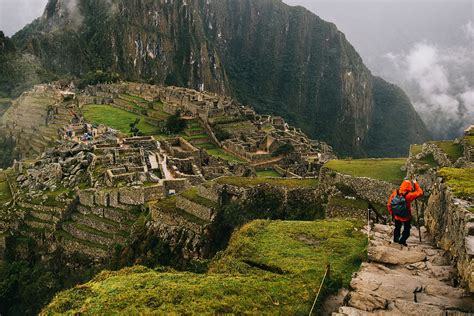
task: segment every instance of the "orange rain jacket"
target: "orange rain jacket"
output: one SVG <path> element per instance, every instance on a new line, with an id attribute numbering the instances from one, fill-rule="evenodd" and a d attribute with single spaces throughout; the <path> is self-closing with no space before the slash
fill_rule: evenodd
<path id="1" fill-rule="evenodd" d="M 411 220 L 411 202 L 423 195 L 423 191 L 417 182 L 413 182 L 415 187 L 413 191 L 412 182 L 408 180 L 404 180 L 401 185 L 398 191 L 402 196 L 406 194 L 405 198 L 407 202 L 407 206 L 409 213 L 409 217 L 404 217 L 394 216 L 395 220 L 406 222 Z M 387 206 L 390 213 L 392 216 L 392 209 L 390 204 L 393 198 L 397 195 L 397 191 L 394 191 L 391 195 L 388 201 Z M 407 194 L 405 193 L 410 192 Z"/>

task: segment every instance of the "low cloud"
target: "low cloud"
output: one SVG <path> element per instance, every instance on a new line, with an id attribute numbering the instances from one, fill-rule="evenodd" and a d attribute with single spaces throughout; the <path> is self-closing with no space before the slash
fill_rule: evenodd
<path id="1" fill-rule="evenodd" d="M 403 86 L 408 92 L 416 109 L 436 138 L 453 138 L 459 136 L 467 125 L 474 123 L 474 57 L 468 47 L 439 48 L 432 44 L 425 42 L 416 43 L 407 53 L 396 54 L 391 52 L 385 56 L 392 65 L 393 76 L 403 78 Z M 462 28 L 467 36 L 473 36 L 469 33 L 474 31 L 471 22 Z"/>

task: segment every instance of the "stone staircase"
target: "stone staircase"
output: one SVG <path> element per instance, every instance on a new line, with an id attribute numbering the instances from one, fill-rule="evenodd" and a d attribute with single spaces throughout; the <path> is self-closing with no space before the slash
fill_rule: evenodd
<path id="1" fill-rule="evenodd" d="M 197 119 L 187 120 L 187 126 L 185 130 L 184 129 L 185 136 L 186 134 L 185 139 L 189 141 L 191 144 L 196 145 L 205 144 L 210 143 L 210 139 L 206 132 L 206 131 L 200 124 Z"/>
<path id="2" fill-rule="evenodd" d="M 442 250 L 430 244 L 430 238 L 423 227 L 422 232 L 422 240 L 420 244 L 417 230 L 412 228 L 412 235 L 408 241 L 408 247 L 391 243 L 392 233 L 392 226 L 376 224 L 372 231 L 368 251 L 369 262 L 363 263 L 359 272 L 354 275 L 350 285 L 351 290 L 344 299 L 345 303 L 333 316 L 358 315 L 471 315 L 474 310 L 474 296 L 462 288 L 456 287 L 456 269 L 451 265 L 448 255 Z"/>
<path id="3" fill-rule="evenodd" d="M 138 214 L 128 211 L 118 209 L 98 207 L 90 208 L 85 206 L 79 205 L 76 212 L 73 212 L 70 219 L 62 223 L 60 236 L 63 237 L 61 241 L 65 245 L 66 251 L 79 251 L 89 255 L 98 256 L 102 257 L 108 255 L 113 247 L 118 244 L 125 244 L 130 233 L 131 227 L 138 217 Z"/>

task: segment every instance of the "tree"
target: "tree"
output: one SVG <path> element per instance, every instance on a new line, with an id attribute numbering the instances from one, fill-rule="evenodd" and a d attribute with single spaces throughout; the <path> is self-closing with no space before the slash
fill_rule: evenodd
<path id="1" fill-rule="evenodd" d="M 142 134 L 139 129 L 138 126 L 140 120 L 138 117 L 134 122 L 129 125 L 130 126 L 130 130 L 131 136 L 141 136 Z"/>
<path id="2" fill-rule="evenodd" d="M 181 114 L 180 111 L 176 111 L 176 113 L 168 118 L 166 122 L 166 129 L 172 133 L 177 134 L 181 132 L 185 129 L 186 125 L 186 121 L 185 120 L 181 118 Z"/>

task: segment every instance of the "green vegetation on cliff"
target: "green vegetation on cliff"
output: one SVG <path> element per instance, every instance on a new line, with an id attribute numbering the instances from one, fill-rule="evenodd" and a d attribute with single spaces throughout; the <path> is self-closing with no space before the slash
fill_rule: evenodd
<path id="1" fill-rule="evenodd" d="M 454 195 L 460 198 L 465 198 L 474 199 L 474 168 L 443 168 L 439 171 L 439 175 L 444 178 L 447 184 L 453 191 Z"/>
<path id="2" fill-rule="evenodd" d="M 325 282 L 322 292 L 323 296 L 335 291 L 343 285 L 347 286 L 353 272 L 357 271 L 361 263 L 366 257 L 366 237 L 359 229 L 363 225 L 355 222 L 334 220 L 309 222 L 263 221 L 259 220 L 246 225 L 234 234 L 227 249 L 213 260 L 207 274 L 198 274 L 172 271 L 161 268 L 153 270 L 138 266 L 115 272 L 103 272 L 96 276 L 92 281 L 61 293 L 43 310 L 42 315 L 51 315 L 57 313 L 80 313 L 85 315 L 122 313 L 131 314 L 189 313 L 194 314 L 238 313 L 301 314 L 308 312 L 322 279 L 327 264 L 331 264 L 331 278 Z"/>
<path id="3" fill-rule="evenodd" d="M 407 160 L 404 158 L 398 158 L 396 159 L 369 159 L 347 160 L 332 160 L 325 164 L 325 167 L 341 173 L 359 177 L 366 177 L 390 182 L 396 184 L 400 184 L 403 180 L 405 176 L 405 172 L 401 170 Z"/>

